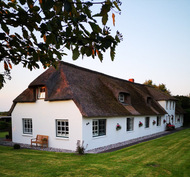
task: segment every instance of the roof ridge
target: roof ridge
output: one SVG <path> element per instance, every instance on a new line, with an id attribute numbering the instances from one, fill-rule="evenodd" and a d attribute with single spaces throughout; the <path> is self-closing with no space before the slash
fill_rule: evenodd
<path id="1" fill-rule="evenodd" d="M 144 84 L 132 82 L 125 79 L 109 75 L 101 72 L 90 69 L 84 67 L 78 66 L 74 64 L 63 61 L 60 61 L 60 63 L 68 65 L 72 67 L 76 68 L 89 72 L 96 74 L 97 74 L 108 77 L 114 79 L 121 81 L 124 81 L 132 84 L 143 85 L 144 85 Z"/>

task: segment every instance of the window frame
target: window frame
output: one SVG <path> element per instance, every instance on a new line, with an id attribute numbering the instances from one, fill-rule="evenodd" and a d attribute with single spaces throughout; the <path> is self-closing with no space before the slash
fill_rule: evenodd
<path id="1" fill-rule="evenodd" d="M 123 93 L 119 93 L 119 97 L 118 98 L 121 103 L 124 103 L 125 101 L 125 95 Z"/>
<path id="2" fill-rule="evenodd" d="M 150 128 L 150 117 L 145 117 L 145 128 Z M 148 123 L 147 125 L 147 121 L 148 119 Z"/>
<path id="3" fill-rule="evenodd" d="M 156 121 L 157 126 L 161 126 L 161 116 L 157 116 L 157 123 Z"/>
<path id="4" fill-rule="evenodd" d="M 38 87 L 37 92 L 37 99 L 45 99 L 46 91 L 46 87 L 44 86 L 40 87 Z"/>
<path id="5" fill-rule="evenodd" d="M 33 133 L 33 125 L 32 118 L 22 118 L 22 124 L 23 130 L 23 134 L 32 135 Z"/>
<path id="6" fill-rule="evenodd" d="M 134 118 L 130 117 L 132 118 L 129 117 L 127 118 L 126 119 L 126 130 L 127 132 L 134 131 Z M 128 130 L 128 125 L 131 124 L 132 124 L 131 127 L 133 128 L 129 129 Z M 130 122 L 129 124 L 127 123 Z M 129 120 L 131 121 L 128 121 Z"/>
<path id="7" fill-rule="evenodd" d="M 55 120 L 56 128 L 56 137 L 63 138 L 69 138 L 69 120 L 67 119 L 57 119 Z M 60 122 L 60 125 L 57 124 Z M 58 132 L 59 130 L 60 132 L 61 133 Z M 59 128 L 60 126 L 60 130 Z"/>
<path id="8" fill-rule="evenodd" d="M 107 127 L 106 129 L 107 124 L 106 121 L 107 123 L 106 119 L 93 119 L 92 122 L 92 136 L 95 137 L 105 136 L 106 135 L 106 131 Z M 103 123 L 104 125 L 101 124 L 101 122 L 105 122 Z M 103 129 L 100 128 L 103 126 Z"/>

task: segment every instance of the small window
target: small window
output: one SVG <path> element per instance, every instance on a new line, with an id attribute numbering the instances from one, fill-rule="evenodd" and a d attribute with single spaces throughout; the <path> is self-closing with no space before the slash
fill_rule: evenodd
<path id="1" fill-rule="evenodd" d="M 147 104 L 150 106 L 152 102 L 152 98 L 151 97 L 147 97 Z"/>
<path id="2" fill-rule="evenodd" d="M 145 117 L 145 128 L 149 128 L 150 118 L 149 117 Z"/>
<path id="3" fill-rule="evenodd" d="M 128 93 L 121 92 L 120 94 L 119 92 L 118 100 L 123 104 L 131 104 L 130 94 Z"/>
<path id="4" fill-rule="evenodd" d="M 45 87 L 42 87 L 38 88 L 38 99 L 44 99 L 45 97 L 45 91 L 46 91 Z"/>
<path id="5" fill-rule="evenodd" d="M 23 134 L 32 134 L 33 131 L 32 120 L 33 119 L 25 118 L 23 120 L 22 118 L 23 126 Z"/>
<path id="6" fill-rule="evenodd" d="M 161 126 L 161 116 L 157 116 L 157 126 Z"/>
<path id="7" fill-rule="evenodd" d="M 69 138 L 69 123 L 67 119 L 63 120 L 57 119 L 56 122 L 56 137 L 60 137 Z"/>
<path id="8" fill-rule="evenodd" d="M 127 118 L 127 131 L 133 131 L 134 123 L 134 118 Z"/>
<path id="9" fill-rule="evenodd" d="M 125 94 L 121 93 L 119 95 L 119 101 L 122 103 L 124 103 L 125 99 L 124 95 Z"/>
<path id="10" fill-rule="evenodd" d="M 166 111 L 168 108 L 168 101 L 166 101 Z"/>
<path id="11" fill-rule="evenodd" d="M 93 137 L 106 135 L 106 119 L 96 119 L 98 120 L 93 120 L 92 132 L 93 136 Z"/>

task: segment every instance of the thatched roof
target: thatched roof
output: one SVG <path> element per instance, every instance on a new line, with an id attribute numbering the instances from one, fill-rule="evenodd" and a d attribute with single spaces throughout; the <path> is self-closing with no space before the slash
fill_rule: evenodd
<path id="1" fill-rule="evenodd" d="M 18 96 L 14 101 L 14 103 L 21 102 L 36 102 L 36 89 L 40 86 L 46 86 L 46 96 L 45 101 L 72 100 L 73 100 L 79 109 L 81 113 L 84 117 L 109 117 L 122 116 L 145 115 L 161 115 L 166 114 L 165 110 L 156 102 L 161 98 L 164 100 L 170 100 L 174 99 L 173 97 L 166 95 L 160 91 L 154 89 L 154 88 L 140 84 L 134 83 L 124 80 L 116 78 L 97 72 L 86 69 L 70 64 L 61 61 L 57 69 L 51 67 L 46 71 L 34 80 L 25 91 Z M 118 101 L 118 96 L 120 92 L 126 93 L 130 95 L 130 104 L 123 104 Z M 147 104 L 147 98 L 151 98 L 151 104 Z"/>

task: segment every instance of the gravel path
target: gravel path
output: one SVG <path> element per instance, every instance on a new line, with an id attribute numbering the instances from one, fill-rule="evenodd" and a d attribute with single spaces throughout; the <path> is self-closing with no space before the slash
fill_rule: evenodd
<path id="1" fill-rule="evenodd" d="M 103 153 L 115 151 L 120 149 L 134 145 L 140 143 L 144 142 L 161 137 L 166 135 L 171 134 L 176 132 L 188 128 L 186 127 L 180 127 L 182 128 L 178 128 L 172 131 L 166 131 L 150 135 L 134 139 L 119 143 L 118 143 L 103 147 L 94 149 L 92 150 L 86 151 L 86 153 Z M 54 148 L 48 147 L 50 148 L 46 148 L 34 147 L 36 146 L 31 147 L 30 145 L 24 144 L 20 144 L 21 148 L 30 149 L 40 150 L 45 151 L 59 152 L 74 153 L 74 151 L 63 149 Z M 5 140 L 4 138 L 0 138 L 0 145 L 7 146 L 12 146 L 15 144 L 11 141 Z"/>

